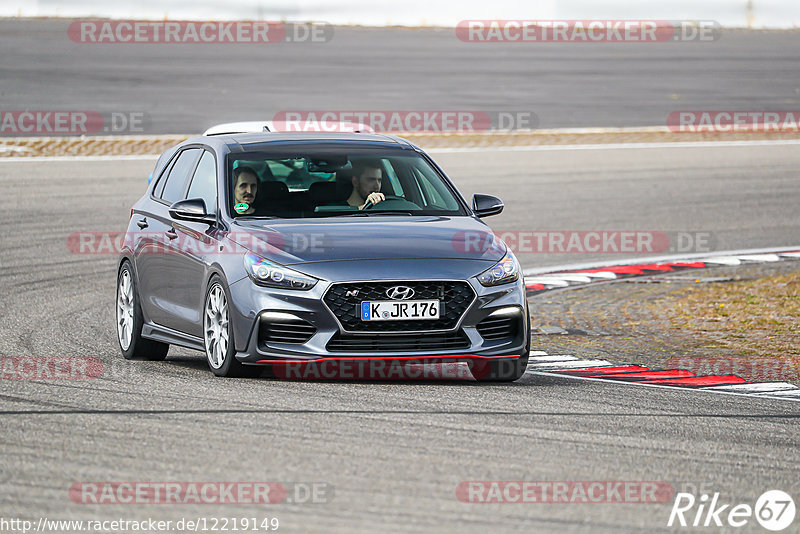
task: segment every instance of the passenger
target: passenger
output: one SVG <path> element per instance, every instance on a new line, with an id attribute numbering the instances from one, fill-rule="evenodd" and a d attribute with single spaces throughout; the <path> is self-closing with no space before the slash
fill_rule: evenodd
<path id="1" fill-rule="evenodd" d="M 255 212 L 254 204 L 258 191 L 258 176 L 255 170 L 250 167 L 245 166 L 241 166 L 234 169 L 233 175 L 235 180 L 234 197 L 235 200 L 234 209 L 238 215 L 249 215 Z M 246 208 L 241 204 L 247 204 Z"/>
<path id="2" fill-rule="evenodd" d="M 359 210 L 363 209 L 368 201 L 374 205 L 385 200 L 384 194 L 380 193 L 382 178 L 382 170 L 380 166 L 374 163 L 362 162 L 353 162 L 353 169 L 352 182 L 353 190 L 346 203 L 351 206 L 357 206 Z"/>

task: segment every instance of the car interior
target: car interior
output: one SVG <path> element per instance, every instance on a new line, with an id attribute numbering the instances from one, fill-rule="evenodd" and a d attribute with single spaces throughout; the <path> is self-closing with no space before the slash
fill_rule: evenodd
<path id="1" fill-rule="evenodd" d="M 258 172 L 259 184 L 252 217 L 302 218 L 334 215 L 358 211 L 357 207 L 348 206 L 346 202 L 352 191 L 352 165 L 346 161 L 336 166 L 319 165 L 312 157 L 277 160 L 236 160 L 232 167 L 247 166 Z M 381 211 L 390 210 L 410 211 L 433 210 L 450 212 L 461 210 L 441 180 L 431 180 L 411 164 L 398 158 L 394 159 L 383 158 L 376 161 L 382 170 L 381 192 L 388 198 L 380 204 Z"/>

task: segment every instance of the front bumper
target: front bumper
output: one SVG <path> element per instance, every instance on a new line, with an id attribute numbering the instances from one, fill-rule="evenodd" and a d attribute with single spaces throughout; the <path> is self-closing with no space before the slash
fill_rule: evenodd
<path id="1" fill-rule="evenodd" d="M 524 280 L 495 287 L 484 287 L 474 279 L 465 279 L 475 293 L 475 298 L 461 316 L 455 328 L 444 332 L 407 334 L 400 332 L 346 332 L 334 314 L 323 301 L 323 297 L 334 282 L 321 281 L 309 291 L 279 290 L 257 286 L 247 277 L 230 285 L 232 299 L 231 316 L 237 360 L 247 364 L 267 364 L 281 362 L 368 360 L 471 361 L 476 359 L 515 358 L 523 354 L 526 347 L 529 318 L 526 314 Z M 264 323 L 293 316 L 313 328 L 303 327 L 312 334 L 304 342 L 280 342 L 264 338 Z M 515 314 L 519 319 L 519 327 L 513 335 L 505 336 L 486 333 L 497 331 L 486 327 L 488 318 Z M 438 342 L 437 336 L 449 338 Z M 459 343 L 455 343 L 455 337 L 460 337 Z"/>

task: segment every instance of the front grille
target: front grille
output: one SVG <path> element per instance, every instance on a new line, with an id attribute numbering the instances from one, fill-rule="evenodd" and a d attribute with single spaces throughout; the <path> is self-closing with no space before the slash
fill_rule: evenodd
<path id="1" fill-rule="evenodd" d="M 306 343 L 316 332 L 316 328 L 306 320 L 299 319 L 271 320 L 262 320 L 260 324 L 260 340 L 262 344 L 267 343 Z"/>
<path id="2" fill-rule="evenodd" d="M 323 300 L 347 332 L 389 332 L 451 330 L 457 326 L 459 320 L 469 307 L 475 297 L 475 292 L 467 282 L 457 281 L 414 281 L 402 282 L 395 281 L 391 282 L 360 282 L 335 284 L 330 287 Z M 439 299 L 441 303 L 440 318 L 435 320 L 361 321 L 360 316 L 361 301 L 389 300 L 385 290 L 398 285 L 412 287 L 415 293 L 411 300 Z M 347 296 L 347 292 L 357 291 L 357 296 Z"/>
<path id="3" fill-rule="evenodd" d="M 516 315 L 514 316 L 502 316 L 494 317 L 490 316 L 479 322 L 476 328 L 479 333 L 485 340 L 490 341 L 502 339 L 514 338 L 518 334 L 520 326 L 520 317 Z"/>
<path id="4" fill-rule="evenodd" d="M 413 335 L 391 334 L 356 335 L 352 334 L 336 333 L 327 344 L 327 350 L 331 352 L 384 352 L 464 350 L 470 347 L 470 342 L 462 330 L 453 333 L 427 334 L 423 336 Z"/>

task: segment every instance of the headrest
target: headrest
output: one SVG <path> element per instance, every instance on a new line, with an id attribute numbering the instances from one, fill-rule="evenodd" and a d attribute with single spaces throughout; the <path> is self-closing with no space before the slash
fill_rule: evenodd
<path id="1" fill-rule="evenodd" d="M 259 183 L 257 195 L 254 204 L 257 210 L 271 209 L 278 205 L 284 204 L 289 199 L 289 191 L 288 187 L 285 183 L 277 181 L 264 181 Z"/>
<path id="2" fill-rule="evenodd" d="M 334 182 L 321 182 L 313 182 L 309 189 L 309 194 L 310 198 L 313 203 L 321 203 L 332 202 L 338 200 L 339 196 L 337 193 L 337 184 Z"/>
<path id="3" fill-rule="evenodd" d="M 335 182 L 337 186 L 337 195 L 343 198 L 347 197 L 353 192 L 352 179 L 352 169 L 344 169 L 336 172 Z"/>
<path id="4" fill-rule="evenodd" d="M 288 187 L 285 183 L 278 181 L 264 181 L 259 183 L 258 190 L 258 197 L 277 198 L 281 198 L 288 197 L 289 193 Z"/>

